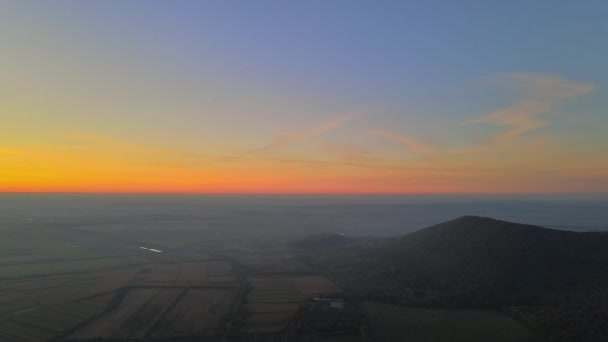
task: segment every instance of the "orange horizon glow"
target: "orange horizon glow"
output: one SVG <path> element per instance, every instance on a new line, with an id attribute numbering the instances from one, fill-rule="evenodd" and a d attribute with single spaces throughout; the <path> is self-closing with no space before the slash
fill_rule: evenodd
<path id="1" fill-rule="evenodd" d="M 486 144 L 429 153 L 413 160 L 389 159 L 381 160 L 315 159 L 311 157 L 264 151 L 251 156 L 245 152 L 232 155 L 206 155 L 154 146 L 134 144 L 104 136 L 79 135 L 75 140 L 71 135 L 66 143 L 54 145 L 31 145 L 5 152 L 0 159 L 0 192 L 81 192 L 104 193 L 250 193 L 287 194 L 292 193 L 315 194 L 415 194 L 468 193 L 473 194 L 510 193 L 573 193 L 596 192 L 603 190 L 587 182 L 587 177 L 600 177 L 608 168 L 608 159 L 590 159 L 586 156 L 601 153 L 600 148 L 574 154 L 567 148 L 546 139 L 527 138 L 505 144 Z M 550 158 L 539 159 L 537 155 L 554 155 Z"/>
<path id="2" fill-rule="evenodd" d="M 541 28 L 533 21 L 520 22 L 530 30 L 504 30 L 502 13 L 494 13 L 499 21 L 487 20 L 490 9 L 470 8 L 484 20 L 476 31 L 462 17 L 451 22 L 461 11 L 438 13 L 437 25 L 420 14 L 402 21 L 419 9 L 381 13 L 382 7 L 338 6 L 331 11 L 320 11 L 317 4 L 298 5 L 302 10 L 275 9 L 285 21 L 283 30 L 269 25 L 265 11 L 251 10 L 249 3 L 230 5 L 189 2 L 177 5 L 162 1 L 138 5 L 97 1 L 75 5 L 71 1 L 53 4 L 12 1 L 0 15 L 3 46 L 0 90 L 0 192 L 359 194 L 526 193 L 575 193 L 608 192 L 608 118 L 606 114 L 607 82 L 585 64 L 604 50 L 594 39 L 578 39 L 570 44 L 586 44 L 586 54 L 553 54 L 573 31 L 561 25 L 543 28 L 543 34 L 529 35 L 525 32 Z M 536 37 L 542 40 L 523 49 L 518 45 Z M 488 25 L 510 37 L 497 40 Z M 424 32 L 426 39 L 408 36 L 411 32 Z M 311 25 L 304 6 L 320 25 Z M 572 64 L 574 57 L 584 58 L 584 63 Z M 551 43 L 554 49 L 536 49 Z"/>

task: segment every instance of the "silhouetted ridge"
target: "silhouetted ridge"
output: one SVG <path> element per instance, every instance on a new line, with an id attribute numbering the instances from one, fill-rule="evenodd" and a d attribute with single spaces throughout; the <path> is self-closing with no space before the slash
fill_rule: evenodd
<path id="1" fill-rule="evenodd" d="M 514 223 L 483 217 L 465 216 L 389 240 L 365 258 L 359 271 L 367 274 L 379 284 L 389 284 L 400 291 L 406 288 L 418 293 L 418 298 L 428 298 L 427 293 L 438 293 L 441 298 L 431 299 L 443 302 L 465 303 L 478 306 L 544 302 L 544 295 L 583 288 L 594 288 L 608 284 L 608 233 L 581 233 L 551 229 L 530 225 Z"/>
<path id="2" fill-rule="evenodd" d="M 379 300 L 412 306 L 501 309 L 550 340 L 570 340 L 605 341 L 608 332 L 608 233 L 563 231 L 475 216 L 465 216 L 396 238 L 387 240 L 379 244 L 353 245 L 349 248 L 316 250 L 305 256 L 315 267 L 333 276 L 344 289 L 367 300 Z"/>

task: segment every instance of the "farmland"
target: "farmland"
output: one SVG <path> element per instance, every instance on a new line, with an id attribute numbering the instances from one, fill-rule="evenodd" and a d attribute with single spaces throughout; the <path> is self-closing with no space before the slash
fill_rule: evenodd
<path id="1" fill-rule="evenodd" d="M 374 341 L 393 341 L 397 339 L 412 341 L 471 341 L 475 340 L 486 341 L 534 341 L 534 337 L 518 322 L 502 315 L 491 312 L 468 310 L 450 310 L 409 308 L 393 305 L 368 302 L 363 305 L 364 312 L 369 319 L 369 330 L 370 338 Z"/>
<path id="2" fill-rule="evenodd" d="M 146 340 L 180 338 L 211 338 L 228 334 L 242 336 L 288 334 L 303 305 L 308 299 L 319 296 L 341 296 L 341 289 L 304 262 L 285 243 L 271 243 L 252 248 L 251 242 L 242 242 L 230 229 L 218 235 L 213 225 L 202 226 L 200 231 L 195 230 L 199 222 L 167 222 L 172 227 L 185 230 L 181 238 L 169 238 L 170 234 L 162 231 L 162 224 L 139 223 L 96 225 L 83 225 L 68 229 L 56 228 L 41 232 L 32 228 L 20 232 L 10 230 L 7 239 L 2 241 L 6 248 L 0 254 L 0 340 L 13 342 L 57 340 L 78 341 L 102 339 L 107 340 Z M 415 341 L 455 334 L 451 329 L 459 329 L 458 336 L 484 336 L 491 338 L 489 331 L 501 328 L 516 338 L 527 332 L 517 323 L 497 314 L 474 312 L 456 312 L 388 307 L 375 303 L 365 303 L 362 311 L 375 318 L 368 322 L 370 336 L 379 341 L 404 333 L 400 329 L 406 329 L 410 339 Z M 437 321 L 445 322 L 445 331 L 434 331 L 431 324 Z M 379 312 L 394 312 L 395 319 L 386 318 Z M 351 331 L 350 335 L 335 338 L 358 339 Z M 483 322 L 482 328 L 473 328 L 473 322 Z"/>
<path id="3" fill-rule="evenodd" d="M 186 287 L 201 287 L 205 286 L 226 287 L 234 287 L 238 286 L 237 280 L 233 272 L 232 265 L 226 261 L 211 260 L 202 262 L 155 264 L 145 265 L 136 276 L 133 282 L 133 286 Z"/>
<path id="4" fill-rule="evenodd" d="M 289 320 L 295 313 L 303 301 L 308 298 L 323 294 L 336 294 L 341 291 L 328 280 L 321 276 L 289 276 L 262 275 L 248 277 L 249 282 L 253 288 L 248 294 L 246 298 L 246 307 L 248 314 L 246 321 L 246 329 L 250 332 L 278 332 L 284 329 Z"/>
<path id="5" fill-rule="evenodd" d="M 154 337 L 197 336 L 208 336 L 213 334 L 220 324 L 220 320 L 228 315 L 237 298 L 237 292 L 233 289 L 189 289 L 183 296 L 166 314 L 154 330 L 149 336 Z"/>
<path id="6" fill-rule="evenodd" d="M 0 266 L 0 273 L 4 279 L 28 276 L 40 276 L 54 274 L 64 274 L 68 273 L 92 271 L 109 268 L 132 265 L 139 261 L 128 258 L 113 258 L 88 259 L 84 260 L 73 260 L 56 262 L 40 263 L 35 263 L 23 265 L 12 265 Z"/>
<path id="7" fill-rule="evenodd" d="M 324 277 L 314 274 L 310 268 L 304 264 L 288 251 L 281 249 L 276 251 L 272 250 L 262 252 L 242 254 L 238 259 L 246 275 L 246 280 L 252 290 L 247 293 L 245 300 L 245 310 L 247 314 L 244 325 L 247 332 L 254 333 L 276 333 L 284 330 L 288 323 L 305 299 L 321 294 L 330 294 L 341 292 L 335 285 Z"/>
<path id="8" fill-rule="evenodd" d="M 23 227 L 11 229 L 3 226 L 3 237 L 0 242 L 0 341 L 17 341 L 73 340 L 103 338 L 110 339 L 210 335 L 221 329 L 222 322 L 238 308 L 242 292 L 232 261 L 221 257 L 212 257 L 197 249 L 170 248 L 181 244 L 155 231 L 167 226 L 157 223 L 152 225 L 148 223 L 85 225 L 65 227 L 28 221 Z M 176 228 L 184 230 L 183 241 L 191 243 L 208 237 L 204 232 L 196 231 L 198 224 L 190 222 L 178 224 Z M 198 237 L 188 236 L 188 230 Z M 163 243 L 156 243 L 159 236 Z M 140 247 L 149 246 L 149 251 Z"/>
<path id="9" fill-rule="evenodd" d="M 0 265 L 6 265 L 42 262 L 99 259 L 121 256 L 142 254 L 130 244 L 89 234 L 72 229 L 50 228 L 52 229 L 13 229 L 2 231 L 3 237 L 0 243 Z"/>
<path id="10" fill-rule="evenodd" d="M 85 322 L 103 313 L 110 305 L 114 295 L 109 295 L 92 297 L 88 299 L 51 306 L 38 306 L 32 309 L 24 311 L 18 311 L 11 315 L 6 316 L 0 322 L 0 338 L 4 341 L 13 341 L 17 342 L 26 341 L 42 341 L 58 337 Z"/>
<path id="11" fill-rule="evenodd" d="M 113 340 L 145 340 L 221 336 L 228 333 L 244 335 L 285 334 L 306 299 L 322 295 L 340 295 L 341 289 L 300 260 L 288 246 L 282 243 L 270 243 L 257 248 L 250 240 L 244 242 L 230 228 L 218 235 L 217 225 L 195 221 L 168 221 L 152 224 L 148 222 L 116 224 L 79 225 L 74 228 L 54 228 L 47 231 L 31 228 L 21 231 L 10 231 L 3 243 L 8 248 L 0 252 L 0 313 L 0 341 L 34 341 L 57 340 L 80 341 L 96 339 Z M 371 321 L 370 332 L 378 330 Z M 176 230 L 184 234 L 175 238 Z M 165 224 L 173 229 L 163 231 Z"/>
<path id="12" fill-rule="evenodd" d="M 309 267 L 304 264 L 293 255 L 290 253 L 282 251 L 279 252 L 268 251 L 264 252 L 242 254 L 239 258 L 239 262 L 243 265 L 245 271 L 252 274 L 306 274 L 310 271 Z"/>
<path id="13" fill-rule="evenodd" d="M 114 338 L 118 339 L 122 338 L 127 339 L 140 338 L 144 338 L 148 332 L 160 318 L 170 305 L 175 301 L 182 291 L 181 289 L 163 289 L 156 288 L 152 289 L 134 289 L 130 290 L 120 304 L 112 311 L 87 325 L 69 337 L 69 339 L 88 339 L 99 338 L 110 339 Z"/>
<path id="14" fill-rule="evenodd" d="M 246 320 L 246 329 L 250 332 L 274 332 L 279 331 L 284 328 L 291 315 L 295 312 L 298 307 L 300 299 L 300 294 L 291 277 L 287 276 L 257 276 L 248 279 L 253 288 L 246 298 L 247 303 L 246 307 L 249 315 Z"/>
<path id="15" fill-rule="evenodd" d="M 102 340 L 165 341 L 177 339 L 191 340 L 244 340 L 284 339 L 313 326 L 335 329 L 349 327 L 341 336 L 314 336 L 318 341 L 359 340 L 360 313 L 381 317 L 377 303 L 360 305 L 342 282 L 339 288 L 332 280 L 331 263 L 316 265 L 307 256 L 319 254 L 326 247 L 293 246 L 293 237 L 311 233 L 295 229 L 301 221 L 282 229 L 272 216 L 251 208 L 238 208 L 236 213 L 195 207 L 168 212 L 131 214 L 119 209 L 112 213 L 98 212 L 86 215 L 72 211 L 46 219 L 36 215 L 0 217 L 0 341 L 17 342 Z M 504 329 L 516 339 L 524 328 L 500 315 L 490 313 L 391 308 L 398 319 L 368 320 L 369 335 L 379 341 L 396 329 L 407 327 L 409 337 L 415 341 L 418 336 L 439 336 L 432 328 L 432 321 L 445 323 L 447 333 L 466 337 L 483 336 L 491 329 Z M 333 309 L 320 297 L 342 298 L 356 302 L 347 314 Z M 317 306 L 320 317 L 302 317 L 301 312 L 319 302 L 327 304 Z M 483 322 L 488 329 L 472 329 L 472 322 Z M 205 219 L 195 215 L 199 210 L 207 210 Z M 428 328 L 426 332 L 417 332 L 415 326 Z M 243 221 L 235 222 L 233 215 Z M 308 215 L 301 215 L 303 222 Z"/>

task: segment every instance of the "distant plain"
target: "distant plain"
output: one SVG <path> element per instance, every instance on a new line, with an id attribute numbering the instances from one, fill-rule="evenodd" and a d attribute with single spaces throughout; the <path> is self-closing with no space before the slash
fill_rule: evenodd
<path id="1" fill-rule="evenodd" d="M 332 196 L 292 195 L 190 195 L 0 194 L 0 340 L 25 341 L 135 338 L 142 339 L 188 336 L 207 337 L 240 333 L 260 334 L 281 332 L 288 326 L 302 301 L 320 294 L 340 293 L 342 289 L 318 270 L 302 262 L 289 246 L 290 240 L 319 233 L 333 233 L 356 238 L 373 239 L 400 236 L 461 215 L 480 215 L 568 230 L 583 231 L 608 231 L 608 198 L 601 196 L 469 196 L 405 195 Z M 496 313 L 465 313 L 486 319 L 489 329 L 475 330 L 469 322 L 462 323 L 445 311 L 393 308 L 401 311 L 407 322 L 424 325 L 428 317 L 461 326 L 459 336 L 491 334 L 494 325 L 507 327 L 516 340 L 527 335 L 526 330 L 516 322 Z M 383 323 L 376 319 L 370 321 L 371 334 Z M 376 312 L 379 304 L 366 304 L 363 311 Z M 421 339 L 431 336 L 434 330 L 419 331 Z M 193 324 L 203 316 L 206 325 Z"/>

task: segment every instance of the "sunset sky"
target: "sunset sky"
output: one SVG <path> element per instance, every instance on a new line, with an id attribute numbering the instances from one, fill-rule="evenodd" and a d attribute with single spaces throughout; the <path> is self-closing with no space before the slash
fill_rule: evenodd
<path id="1" fill-rule="evenodd" d="M 0 191 L 87 192 L 372 193 L 487 193 L 608 192 L 608 1 L 594 1 L 404 1 L 117 1 L 0 1 Z"/>

